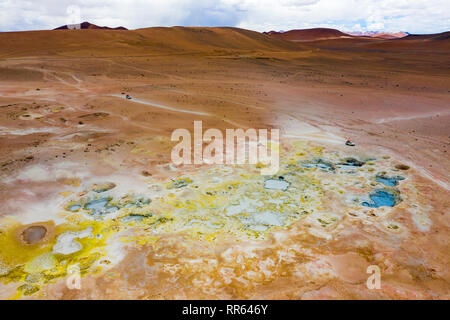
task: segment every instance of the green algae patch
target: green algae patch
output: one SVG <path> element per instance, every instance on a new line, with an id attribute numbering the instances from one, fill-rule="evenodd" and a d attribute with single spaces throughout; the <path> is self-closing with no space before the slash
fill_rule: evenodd
<path id="1" fill-rule="evenodd" d="M 24 295 L 27 296 L 29 296 L 39 291 L 41 289 L 37 286 L 28 284 L 25 284 L 20 286 L 16 289 L 19 291 Z"/>
<path id="2" fill-rule="evenodd" d="M 55 255 L 50 252 L 45 252 L 45 253 L 39 256 L 28 262 L 24 265 L 24 271 L 29 274 L 49 270 L 55 267 L 58 261 L 55 257 Z"/>

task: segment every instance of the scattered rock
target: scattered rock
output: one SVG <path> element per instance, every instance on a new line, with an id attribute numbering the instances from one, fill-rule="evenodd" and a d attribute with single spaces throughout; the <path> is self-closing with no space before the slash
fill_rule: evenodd
<path id="1" fill-rule="evenodd" d="M 153 175 L 149 172 L 144 170 L 144 171 L 141 172 L 142 175 L 146 177 L 151 176 Z"/>
<path id="2" fill-rule="evenodd" d="M 403 164 L 399 164 L 395 166 L 396 169 L 403 170 L 407 170 L 411 168 L 407 165 Z"/>

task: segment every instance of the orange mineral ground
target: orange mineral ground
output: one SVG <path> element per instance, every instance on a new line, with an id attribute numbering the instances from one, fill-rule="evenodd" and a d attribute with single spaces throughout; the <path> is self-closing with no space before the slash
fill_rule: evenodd
<path id="1" fill-rule="evenodd" d="M 449 213 L 450 203 L 450 41 L 447 34 L 389 40 L 365 37 L 355 37 L 297 42 L 238 28 L 193 28 L 176 27 L 129 30 L 87 29 L 0 33 L 0 299 L 450 299 Z M 171 162 L 172 132 L 179 128 L 193 129 L 193 122 L 202 120 L 204 129 L 264 128 L 280 130 L 280 143 L 271 146 L 280 150 L 280 170 L 275 176 L 260 175 L 261 165 L 175 165 Z M 380 288 L 368 287 L 370 265 L 380 270 Z M 357 145 L 344 145 L 348 138 Z"/>

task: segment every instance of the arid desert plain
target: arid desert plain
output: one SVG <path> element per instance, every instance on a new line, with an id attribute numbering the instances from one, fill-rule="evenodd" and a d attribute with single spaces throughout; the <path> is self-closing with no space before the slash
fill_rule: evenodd
<path id="1" fill-rule="evenodd" d="M 450 160 L 450 39 L 448 33 L 432 36 L 409 36 L 399 39 L 348 37 L 299 41 L 237 28 L 193 28 L 176 27 L 129 30 L 61 30 L 0 33 L 0 299 L 450 299 Z M 171 162 L 172 132 L 177 128 L 193 129 L 194 121 L 203 121 L 203 129 L 280 129 L 279 145 L 280 167 L 275 176 L 260 175 L 261 164 L 223 165 L 211 164 L 175 165 Z M 380 287 L 368 286 L 370 265 L 380 270 Z M 349 138 L 356 146 L 344 144 Z"/>

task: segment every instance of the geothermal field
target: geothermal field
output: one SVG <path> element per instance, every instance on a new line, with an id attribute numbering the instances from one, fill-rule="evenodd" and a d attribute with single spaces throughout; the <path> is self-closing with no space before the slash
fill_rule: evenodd
<path id="1" fill-rule="evenodd" d="M 450 174 L 450 33 L 387 39 L 355 36 L 327 35 L 326 30 L 301 32 L 301 37 L 257 32 L 235 28 L 172 27 L 129 30 L 61 30 L 0 33 L 0 299 L 450 299 Z M 280 142 L 270 141 L 268 148 L 279 151 L 279 169 L 275 174 L 261 175 L 264 164 L 204 164 L 176 165 L 171 160 L 171 151 L 178 142 L 171 140 L 172 131 L 182 128 L 193 132 L 194 121 L 202 121 L 203 129 L 280 129 Z M 379 287 L 368 285 L 373 268 L 379 271 Z"/>

